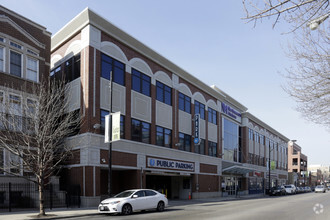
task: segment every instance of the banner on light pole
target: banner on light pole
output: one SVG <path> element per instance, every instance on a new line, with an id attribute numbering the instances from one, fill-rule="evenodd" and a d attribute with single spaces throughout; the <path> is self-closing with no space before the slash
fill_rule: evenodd
<path id="1" fill-rule="evenodd" d="M 117 113 L 112 113 L 108 115 L 105 116 L 105 143 L 108 143 L 120 140 L 120 112 L 115 112 Z"/>

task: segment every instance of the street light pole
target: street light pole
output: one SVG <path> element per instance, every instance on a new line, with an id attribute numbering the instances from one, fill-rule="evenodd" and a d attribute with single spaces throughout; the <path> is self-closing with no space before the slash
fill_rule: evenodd
<path id="1" fill-rule="evenodd" d="M 270 163 L 271 159 L 271 153 L 270 142 L 269 144 L 269 157 L 268 164 L 269 174 L 268 172 L 269 176 L 269 181 L 268 186 L 269 190 L 268 188 L 269 191 L 268 191 L 270 195 L 271 181 L 271 161 Z"/>
<path id="2" fill-rule="evenodd" d="M 110 81 L 109 85 L 110 91 L 110 106 L 109 111 L 110 119 L 109 128 L 110 126 L 109 132 L 110 140 L 109 144 L 108 159 L 108 193 L 109 197 L 111 197 L 112 189 L 111 191 L 112 185 L 111 183 L 112 179 L 112 125 L 111 121 L 112 119 L 111 115 L 112 111 L 112 71 L 110 71 Z"/>

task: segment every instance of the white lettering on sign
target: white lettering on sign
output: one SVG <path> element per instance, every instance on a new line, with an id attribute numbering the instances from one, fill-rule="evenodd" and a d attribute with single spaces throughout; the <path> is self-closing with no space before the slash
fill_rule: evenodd
<path id="1" fill-rule="evenodd" d="M 148 167 L 157 168 L 168 169 L 181 170 L 190 171 L 194 171 L 194 163 L 180 161 L 166 160 L 168 159 L 150 158 L 150 157 L 147 159 L 147 163 Z"/>

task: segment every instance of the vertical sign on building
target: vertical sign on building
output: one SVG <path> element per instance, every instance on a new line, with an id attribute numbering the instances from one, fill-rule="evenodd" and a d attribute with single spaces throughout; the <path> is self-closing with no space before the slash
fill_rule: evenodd
<path id="1" fill-rule="evenodd" d="M 194 126 L 195 130 L 194 135 L 194 142 L 195 144 L 199 144 L 200 142 L 200 116 L 199 114 L 195 114 L 194 119 Z"/>
<path id="2" fill-rule="evenodd" d="M 108 143 L 120 140 L 120 112 L 116 112 L 105 116 L 105 143 Z"/>

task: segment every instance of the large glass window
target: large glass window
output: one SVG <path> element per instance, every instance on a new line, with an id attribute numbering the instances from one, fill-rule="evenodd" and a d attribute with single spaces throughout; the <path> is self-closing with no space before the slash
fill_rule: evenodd
<path id="1" fill-rule="evenodd" d="M 168 86 L 158 81 L 156 83 L 157 92 L 156 99 L 159 101 L 169 105 L 172 105 L 172 89 Z"/>
<path id="2" fill-rule="evenodd" d="M 61 66 L 60 66 L 53 68 L 50 72 L 50 76 L 51 78 L 55 78 L 61 80 L 62 78 L 61 70 Z"/>
<path id="3" fill-rule="evenodd" d="M 114 59 L 102 53 L 101 56 L 101 76 L 106 79 L 110 80 L 110 72 L 112 71 L 113 78 L 113 82 L 124 86 L 125 84 L 125 64 L 121 63 L 121 62 Z"/>
<path id="4" fill-rule="evenodd" d="M 211 108 L 208 108 L 208 121 L 214 124 L 217 124 L 217 111 Z"/>
<path id="5" fill-rule="evenodd" d="M 183 133 L 179 133 L 179 150 L 182 150 L 190 152 L 191 150 L 191 136 Z"/>
<path id="6" fill-rule="evenodd" d="M 204 156 L 205 152 L 205 140 L 203 139 L 202 138 L 199 145 L 194 145 L 194 152 L 199 154 L 203 154 Z"/>
<path id="7" fill-rule="evenodd" d="M 135 119 L 132 119 L 131 132 L 131 140 L 136 141 L 137 141 L 150 144 L 150 124 L 145 122 L 140 121 Z"/>
<path id="8" fill-rule="evenodd" d="M 181 93 L 179 93 L 179 109 L 188 113 L 191 113 L 191 98 Z"/>
<path id="9" fill-rule="evenodd" d="M 248 130 L 249 132 L 249 140 L 253 140 L 254 132 L 253 130 L 249 128 Z"/>
<path id="10" fill-rule="evenodd" d="M 70 82 L 80 77 L 80 54 L 77 55 L 69 59 L 65 62 L 65 69 L 64 69 L 66 81 L 69 82 Z"/>
<path id="11" fill-rule="evenodd" d="M 38 60 L 36 59 L 32 59 L 34 58 L 27 57 L 27 73 L 26 78 L 33 81 L 38 82 Z"/>
<path id="12" fill-rule="evenodd" d="M 132 88 L 133 90 L 141 93 L 147 96 L 150 96 L 151 90 L 151 77 L 148 76 L 144 74 L 137 70 L 133 69 L 132 70 Z"/>
<path id="13" fill-rule="evenodd" d="M 210 156 L 217 157 L 217 143 L 209 141 L 208 142 L 208 155 Z"/>
<path id="14" fill-rule="evenodd" d="M 5 51 L 4 53 L 5 49 L 4 47 L 0 47 L 0 71 L 4 71 L 4 63 Z"/>
<path id="15" fill-rule="evenodd" d="M 156 129 L 156 143 L 157 145 L 166 147 L 171 148 L 172 144 L 171 146 L 172 140 L 171 142 L 172 136 L 172 131 L 169 129 L 164 128 L 159 126 L 157 126 Z"/>
<path id="16" fill-rule="evenodd" d="M 205 120 L 205 105 L 197 101 L 195 101 L 195 114 L 200 114 L 200 118 L 204 120 Z"/>
<path id="17" fill-rule="evenodd" d="M 223 118 L 223 127 L 224 147 L 224 155 L 223 159 L 227 160 L 232 161 L 238 162 L 239 146 L 239 126 L 235 123 L 225 118 Z"/>
<path id="18" fill-rule="evenodd" d="M 10 74 L 20 77 L 21 77 L 22 69 L 22 55 L 19 53 L 12 51 L 10 51 Z"/>

